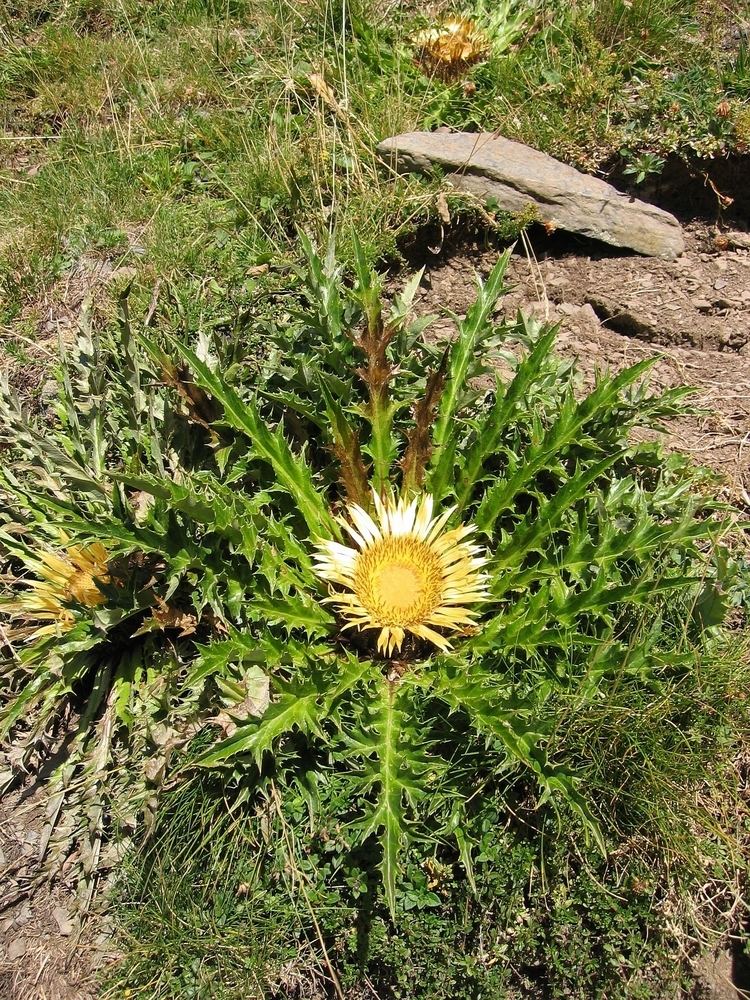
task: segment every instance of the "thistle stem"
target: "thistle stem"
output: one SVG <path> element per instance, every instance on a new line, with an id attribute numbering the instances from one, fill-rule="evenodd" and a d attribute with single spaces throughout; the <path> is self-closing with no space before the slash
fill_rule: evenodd
<path id="1" fill-rule="evenodd" d="M 373 486 L 379 494 L 389 484 L 390 470 L 391 446 L 392 412 L 384 389 L 379 392 L 372 394 L 370 400 L 370 415 L 372 431 L 371 447 L 373 462 Z"/>

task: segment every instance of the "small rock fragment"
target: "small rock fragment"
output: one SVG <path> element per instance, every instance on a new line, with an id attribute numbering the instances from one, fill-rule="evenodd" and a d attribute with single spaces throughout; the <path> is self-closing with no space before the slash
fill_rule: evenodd
<path id="1" fill-rule="evenodd" d="M 27 941 L 23 938 L 14 938 L 9 944 L 7 948 L 7 957 L 9 961 L 14 961 L 24 956 L 27 950 Z"/>
<path id="2" fill-rule="evenodd" d="M 590 303 L 587 302 L 580 307 L 579 314 L 582 321 L 592 326 L 598 327 L 600 324 L 599 318 Z"/>
<path id="3" fill-rule="evenodd" d="M 729 231 L 721 234 L 722 241 L 725 241 L 728 246 L 741 249 L 750 249 L 750 233 L 739 232 L 735 231 Z"/>
<path id="4" fill-rule="evenodd" d="M 586 300 L 600 321 L 616 332 L 650 342 L 661 341 L 658 331 L 648 317 L 634 312 L 613 300 L 597 295 L 588 295 Z"/>
<path id="5" fill-rule="evenodd" d="M 57 906 L 52 911 L 52 915 L 58 926 L 60 935 L 65 937 L 70 935 L 73 931 L 74 925 L 67 911 L 63 907 Z"/>

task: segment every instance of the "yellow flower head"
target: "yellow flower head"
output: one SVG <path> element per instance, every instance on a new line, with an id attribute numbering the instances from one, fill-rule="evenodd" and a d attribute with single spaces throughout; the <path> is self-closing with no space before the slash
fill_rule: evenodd
<path id="1" fill-rule="evenodd" d="M 344 587 L 344 591 L 333 591 L 329 600 L 347 621 L 346 628 L 379 629 L 378 649 L 388 655 L 400 650 L 407 632 L 431 642 L 443 650 L 450 648 L 449 640 L 435 629 L 462 632 L 473 625 L 477 613 L 465 607 L 487 599 L 487 577 L 480 569 L 486 562 L 479 547 L 463 540 L 475 530 L 473 526 L 461 526 L 449 531 L 444 530 L 453 508 L 433 518 L 433 498 L 429 494 L 408 503 L 404 500 L 384 502 L 374 493 L 377 522 L 357 504 L 348 506 L 349 519 L 338 519 L 358 547 L 352 548 L 333 541 L 320 541 L 316 555 L 316 571 L 321 578 Z"/>
<path id="2" fill-rule="evenodd" d="M 27 589 L 11 601 L 5 602 L 0 609 L 9 614 L 12 618 L 38 622 L 51 622 L 48 626 L 36 629 L 31 632 L 34 638 L 51 633 L 61 633 L 73 627 L 76 617 L 70 605 L 77 604 L 87 607 L 94 607 L 102 604 L 106 599 L 97 586 L 97 581 L 107 584 L 110 580 L 108 568 L 109 553 L 101 543 L 97 542 L 83 548 L 73 546 L 59 551 L 41 551 L 29 567 L 40 579 L 29 581 L 19 581 L 27 584 Z"/>
<path id="3" fill-rule="evenodd" d="M 414 37 L 415 61 L 428 72 L 446 80 L 459 76 L 464 70 L 484 57 L 489 49 L 489 41 L 470 19 L 462 18 L 452 18 L 433 28 L 421 32 Z"/>

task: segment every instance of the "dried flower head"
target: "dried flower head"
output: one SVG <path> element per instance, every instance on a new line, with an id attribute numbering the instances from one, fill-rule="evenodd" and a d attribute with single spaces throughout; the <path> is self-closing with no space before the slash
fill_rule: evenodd
<path id="1" fill-rule="evenodd" d="M 478 29 L 474 22 L 466 18 L 452 18 L 433 28 L 422 31 L 414 38 L 415 54 L 415 61 L 425 72 L 446 81 L 457 79 L 472 65 L 484 58 L 489 50 L 490 44 L 486 35 Z"/>
<path id="2" fill-rule="evenodd" d="M 109 553 L 101 543 L 96 542 L 86 547 L 72 546 L 55 551 L 49 550 L 38 552 L 33 562 L 29 560 L 28 568 L 38 577 L 32 580 L 18 579 L 17 583 L 26 587 L 15 597 L 3 603 L 0 608 L 14 620 L 25 624 L 47 622 L 45 626 L 31 628 L 30 635 L 35 638 L 50 633 L 60 634 L 72 628 L 76 620 L 74 609 L 75 604 L 90 608 L 101 605 L 106 600 L 96 582 L 106 583 L 110 581 L 108 566 Z"/>

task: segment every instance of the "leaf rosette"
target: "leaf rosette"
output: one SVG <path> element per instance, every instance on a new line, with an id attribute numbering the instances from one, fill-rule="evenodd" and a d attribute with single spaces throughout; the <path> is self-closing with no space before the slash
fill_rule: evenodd
<path id="1" fill-rule="evenodd" d="M 555 330 L 524 317 L 494 322 L 510 252 L 501 255 L 448 344 L 432 345 L 410 312 L 420 275 L 390 302 L 359 249 L 353 285 L 346 284 L 331 254 L 322 261 L 305 238 L 298 307 L 285 316 L 244 317 L 245 362 L 222 365 L 225 342 L 167 330 L 170 313 L 157 314 L 162 332 L 134 331 L 124 303 L 119 330 L 96 335 L 86 326 L 63 364 L 57 422 L 51 427 L 29 418 L 8 391 L 2 399 L 2 439 L 19 460 L 0 469 L 0 539 L 7 557 L 2 728 L 16 748 L 10 784 L 52 751 L 74 714 L 78 721 L 67 763 L 56 772 L 60 803 L 77 808 L 79 840 L 89 846 L 84 872 L 94 873 L 113 828 L 124 836 L 153 811 L 159 786 L 199 767 L 223 768 L 248 796 L 291 781 L 307 786 L 334 768 L 349 784 L 354 842 L 377 838 L 386 899 L 395 913 L 400 858 L 412 836 L 450 839 L 471 874 L 471 803 L 484 783 L 534 782 L 539 796 L 575 813 L 585 833 L 606 849 L 596 807 L 556 743 L 555 707 L 560 698 L 599 699 L 616 676 L 633 673 L 648 683 L 690 662 L 690 649 L 639 629 L 640 605 L 656 616 L 664 593 L 691 605 L 710 574 L 712 541 L 722 529 L 699 473 L 678 457 L 664 458 L 656 444 L 629 440 L 632 427 L 655 427 L 684 409 L 685 389 L 651 395 L 642 383 L 650 362 L 599 377 L 589 394 L 579 393 L 573 369 L 553 355 Z M 47 629 L 50 600 L 63 628 Z"/>

